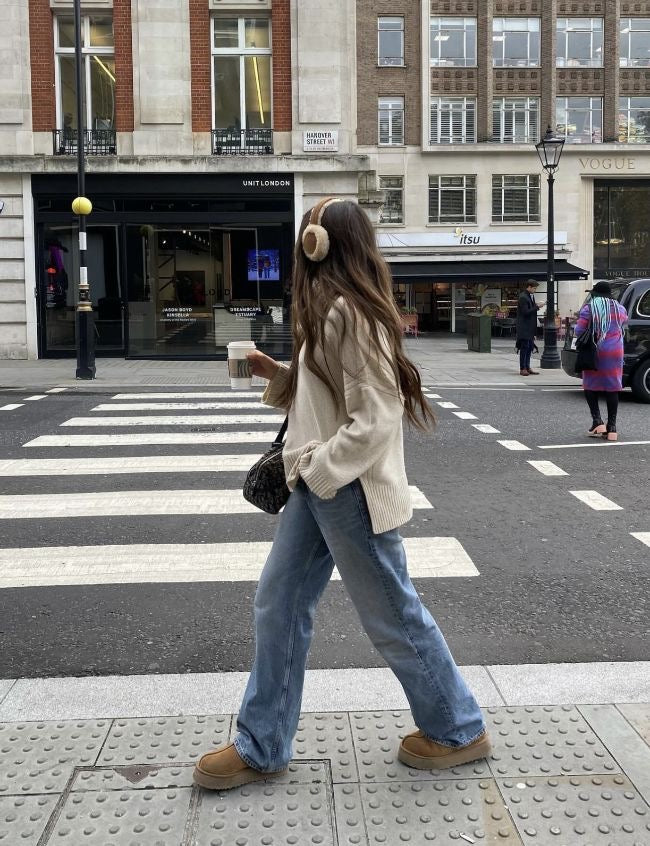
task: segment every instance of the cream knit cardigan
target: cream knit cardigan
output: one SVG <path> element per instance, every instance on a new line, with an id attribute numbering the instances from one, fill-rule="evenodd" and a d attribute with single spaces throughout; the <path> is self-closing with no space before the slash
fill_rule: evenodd
<path id="1" fill-rule="evenodd" d="M 315 351 L 316 361 L 328 372 L 341 397 L 338 407 L 326 385 L 304 363 L 304 346 L 299 355 L 296 396 L 288 414 L 289 420 L 283 455 L 288 488 L 292 490 L 301 477 L 317 497 L 330 500 L 344 486 L 358 479 L 364 491 L 374 534 L 391 530 L 407 522 L 412 516 L 411 500 L 404 464 L 402 423 L 403 399 L 396 385 L 393 373 L 385 360 L 372 353 L 368 325 L 359 315 L 354 330 L 351 311 L 339 300 L 329 313 L 323 346 Z M 279 408 L 278 395 L 286 380 L 289 368 L 281 365 L 268 385 L 262 399 L 265 404 Z M 341 341 L 344 312 L 348 328 Z"/>

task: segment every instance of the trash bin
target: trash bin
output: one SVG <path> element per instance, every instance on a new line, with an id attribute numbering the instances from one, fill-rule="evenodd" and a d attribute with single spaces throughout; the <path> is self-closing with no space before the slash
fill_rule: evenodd
<path id="1" fill-rule="evenodd" d="M 477 314 L 467 314 L 467 343 L 469 351 L 480 352 L 491 352 L 491 335 L 492 317 L 488 315 L 477 313 Z"/>

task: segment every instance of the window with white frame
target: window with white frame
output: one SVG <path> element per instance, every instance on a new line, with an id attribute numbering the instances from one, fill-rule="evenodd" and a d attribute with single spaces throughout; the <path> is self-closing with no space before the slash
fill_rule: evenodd
<path id="1" fill-rule="evenodd" d="M 492 176 L 492 220 L 496 223 L 515 222 L 524 223 L 540 222 L 540 180 L 539 175 L 506 175 L 501 174 Z"/>
<path id="2" fill-rule="evenodd" d="M 378 141 L 379 145 L 404 145 L 404 96 L 395 96 L 393 97 L 378 97 Z"/>
<path id="3" fill-rule="evenodd" d="M 404 66 L 404 18 L 401 16 L 393 16 L 391 17 L 378 17 L 378 66 Z"/>
<path id="4" fill-rule="evenodd" d="M 431 66 L 442 67 L 468 67 L 477 65 L 476 50 L 477 18 L 472 17 L 431 17 L 430 22 L 430 60 Z"/>
<path id="5" fill-rule="evenodd" d="M 557 18 L 557 48 L 556 67 L 603 67 L 603 19 L 599 17 L 589 18 Z"/>
<path id="6" fill-rule="evenodd" d="M 620 67 L 650 67 L 650 18 L 627 18 L 620 18 Z"/>
<path id="7" fill-rule="evenodd" d="M 540 65 L 540 17 L 494 17 L 493 22 L 493 67 L 532 67 Z"/>
<path id="8" fill-rule="evenodd" d="M 267 17 L 219 17 L 212 18 L 213 102 L 213 129 L 230 130 L 235 141 L 238 132 L 242 138 L 249 130 L 272 130 L 271 40 L 270 21 Z"/>
<path id="9" fill-rule="evenodd" d="M 85 13 L 81 18 L 82 66 L 82 96 L 85 112 L 84 116 L 85 128 L 91 130 L 115 130 L 115 70 L 113 20 L 109 13 Z M 76 82 L 74 17 L 70 15 L 56 15 L 54 20 L 55 26 L 55 67 L 57 127 L 65 133 L 77 131 L 77 89 Z"/>
<path id="10" fill-rule="evenodd" d="M 618 141 L 626 143 L 650 143 L 650 97 L 629 97 L 625 96 L 619 98 L 619 134 Z"/>
<path id="11" fill-rule="evenodd" d="M 558 97 L 556 101 L 556 121 L 558 133 L 566 136 L 566 141 L 570 143 L 600 143 L 602 139 L 602 97 Z"/>
<path id="12" fill-rule="evenodd" d="M 430 108 L 430 144 L 455 144 L 476 143 L 476 98 L 462 97 L 436 97 L 431 99 Z"/>
<path id="13" fill-rule="evenodd" d="M 503 97 L 493 99 L 493 139 L 502 143 L 529 143 L 536 142 L 539 138 L 539 98 L 533 97 Z"/>
<path id="14" fill-rule="evenodd" d="M 384 202 L 380 210 L 379 219 L 379 224 L 400 224 L 404 223 L 403 199 L 404 187 L 404 180 L 403 176 L 379 176 L 379 188 L 384 192 Z"/>
<path id="15" fill-rule="evenodd" d="M 441 175 L 429 177 L 429 222 L 443 224 L 476 223 L 476 175 Z"/>

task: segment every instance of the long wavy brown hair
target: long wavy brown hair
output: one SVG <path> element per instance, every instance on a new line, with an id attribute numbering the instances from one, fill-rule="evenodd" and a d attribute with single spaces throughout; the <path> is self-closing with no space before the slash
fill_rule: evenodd
<path id="1" fill-rule="evenodd" d="M 288 409 L 295 398 L 299 355 L 304 344 L 306 366 L 325 383 L 337 404 L 343 400 L 325 369 L 319 365 L 314 356 L 316 348 L 322 348 L 328 314 L 339 298 L 343 298 L 352 316 L 353 326 L 348 326 L 343 314 L 342 337 L 349 331 L 356 332 L 357 319 L 367 321 L 373 353 L 388 363 L 403 396 L 405 413 L 409 422 L 421 430 L 429 429 L 436 421 L 433 412 L 422 392 L 421 379 L 418 370 L 403 352 L 401 317 L 393 297 L 391 273 L 377 246 L 375 232 L 367 216 L 357 204 L 351 201 L 332 203 L 325 209 L 322 222 L 329 235 L 330 250 L 322 262 L 309 261 L 302 248 L 302 234 L 310 219 L 310 211 L 303 218 L 294 252 L 292 287 L 292 323 L 293 349 L 290 373 L 280 403 Z"/>

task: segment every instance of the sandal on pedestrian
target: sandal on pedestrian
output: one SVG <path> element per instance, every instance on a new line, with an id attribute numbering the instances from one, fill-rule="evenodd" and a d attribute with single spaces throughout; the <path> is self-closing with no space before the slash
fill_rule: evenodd
<path id="1" fill-rule="evenodd" d="M 265 773 L 249 767 L 240 757 L 234 745 L 234 743 L 227 746 L 208 753 L 202 756 L 194 769 L 193 778 L 194 783 L 207 789 L 214 790 L 225 790 L 244 785 L 252 782 L 269 779 L 286 773 L 286 769 L 272 773 Z"/>
<path id="2" fill-rule="evenodd" d="M 618 440 L 618 435 L 616 430 L 610 430 L 602 434 L 602 439 L 610 442 L 614 442 Z"/>
<path id="3" fill-rule="evenodd" d="M 606 434 L 606 429 L 605 425 L 602 420 L 598 421 L 594 421 L 593 425 L 588 431 L 588 436 L 593 437 L 600 437 Z"/>
<path id="4" fill-rule="evenodd" d="M 491 746 L 489 738 L 485 731 L 471 743 L 460 747 L 451 747 L 440 744 L 427 738 L 422 731 L 417 731 L 404 737 L 399 747 L 398 758 L 403 764 L 416 769 L 446 769 L 487 757 L 491 754 Z"/>

